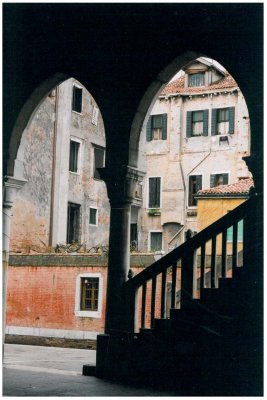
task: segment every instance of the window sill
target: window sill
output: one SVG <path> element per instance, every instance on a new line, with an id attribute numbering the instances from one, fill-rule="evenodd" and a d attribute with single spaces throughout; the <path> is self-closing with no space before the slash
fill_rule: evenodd
<path id="1" fill-rule="evenodd" d="M 69 173 L 76 176 L 80 176 L 80 172 L 69 171 Z"/>
<path id="2" fill-rule="evenodd" d="M 72 112 L 73 113 L 77 115 L 83 116 L 81 115 L 83 115 L 82 112 L 74 111 L 76 110 L 71 110 Z"/>
<path id="3" fill-rule="evenodd" d="M 86 311 L 76 310 L 75 312 L 75 316 L 78 317 L 86 317 L 97 318 L 101 318 L 101 313 L 98 311 Z"/>

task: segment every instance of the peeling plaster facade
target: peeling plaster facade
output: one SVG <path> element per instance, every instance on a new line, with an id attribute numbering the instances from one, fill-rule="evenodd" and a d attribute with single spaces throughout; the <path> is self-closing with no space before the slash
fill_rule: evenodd
<path id="1" fill-rule="evenodd" d="M 89 249 L 95 245 L 108 245 L 109 205 L 105 183 L 94 177 L 95 165 L 95 146 L 104 154 L 105 142 L 105 134 L 103 121 L 96 103 L 87 90 L 78 82 L 73 79 L 69 79 L 61 84 L 42 102 L 23 133 L 15 166 L 15 176 L 26 179 L 27 182 L 19 193 L 14 205 L 11 232 L 11 251 L 16 252 L 44 251 L 48 247 L 67 243 L 68 207 L 69 203 L 76 205 L 80 209 L 75 221 L 78 241 L 83 244 Z M 72 102 L 74 86 L 81 90 L 81 112 L 74 111 Z M 70 146 L 71 140 L 79 144 L 74 157 L 77 171 L 70 171 Z M 95 210 L 95 221 L 90 220 L 90 208 Z"/>

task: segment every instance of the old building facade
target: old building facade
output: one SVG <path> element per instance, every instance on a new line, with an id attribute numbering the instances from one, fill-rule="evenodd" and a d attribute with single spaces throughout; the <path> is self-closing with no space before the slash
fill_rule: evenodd
<path id="1" fill-rule="evenodd" d="M 162 251 L 167 252 L 184 242 L 186 230 L 198 231 L 197 220 L 197 203 L 194 195 L 200 190 L 220 185 L 237 182 L 239 178 L 251 176 L 242 157 L 248 156 L 250 152 L 250 128 L 248 112 L 244 98 L 236 82 L 218 63 L 205 58 L 201 58 L 186 65 L 181 76 L 170 82 L 160 94 L 153 107 L 148 121 L 141 134 L 139 166 L 147 172 L 143 184 L 143 208 L 139 210 L 138 223 L 138 250 L 143 251 Z"/>
<path id="2" fill-rule="evenodd" d="M 68 79 L 53 90 L 37 109 L 32 119 L 23 133 L 15 165 L 15 176 L 26 180 L 24 187 L 19 193 L 14 204 L 11 232 L 11 252 L 45 252 L 50 247 L 55 247 L 59 244 L 71 244 L 75 242 L 83 244 L 83 248 L 89 249 L 94 245 L 108 245 L 109 205 L 105 183 L 101 181 L 97 167 L 104 167 L 105 157 L 105 134 L 103 121 L 100 112 L 94 99 L 80 83 L 73 79 Z"/>
<path id="3" fill-rule="evenodd" d="M 108 246 L 110 207 L 105 184 L 100 178 L 97 168 L 105 166 L 105 136 L 104 123 L 96 103 L 87 90 L 76 79 L 68 79 L 53 90 L 40 106 L 24 131 L 15 165 L 15 176 L 27 180 L 14 202 L 11 235 L 11 251 L 13 255 L 8 286 L 7 333 L 43 335 L 78 338 L 95 338 L 98 333 L 103 332 L 106 299 L 107 273 L 106 268 L 107 260 L 88 258 L 85 262 L 80 254 L 73 257 L 73 253 L 96 253 L 98 246 Z M 144 176 L 141 184 L 137 183 L 131 210 L 130 236 L 132 252 L 147 253 L 168 252 L 184 242 L 187 230 L 198 231 L 205 227 L 199 224 L 195 194 L 201 189 L 235 182 L 240 178 L 250 176 L 242 157 L 249 155 L 249 118 L 244 98 L 233 78 L 216 64 L 206 59 L 200 59 L 187 65 L 182 75 L 168 84 L 158 98 L 143 129 L 140 140 L 139 168 Z M 40 299 L 33 304 L 21 289 L 19 299 L 14 295 L 18 268 L 23 288 L 27 287 L 31 299 Z M 135 274 L 145 267 L 141 257 L 134 262 Z M 42 308 L 46 297 L 49 301 L 50 307 Z M 55 251 L 64 252 L 64 256 L 54 255 Z M 45 284 L 41 284 L 43 275 L 47 277 Z M 170 291 L 168 286 L 166 294 L 167 301 Z M 20 257 L 13 254 L 23 253 Z M 64 315 L 59 324 L 60 315 Z"/>

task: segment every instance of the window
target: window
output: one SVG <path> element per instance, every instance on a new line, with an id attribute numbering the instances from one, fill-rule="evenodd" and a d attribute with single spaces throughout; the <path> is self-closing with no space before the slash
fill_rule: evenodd
<path id="1" fill-rule="evenodd" d="M 230 108 L 214 109 L 212 111 L 211 132 L 212 135 L 220 135 L 233 134 L 234 132 L 235 107 L 228 107 Z"/>
<path id="2" fill-rule="evenodd" d="M 79 87 L 74 85 L 73 87 L 72 102 L 72 111 L 74 111 L 78 113 L 81 113 L 82 111 L 82 88 Z"/>
<path id="3" fill-rule="evenodd" d="M 238 222 L 238 227 L 237 238 L 238 242 L 243 242 L 243 220 L 242 220 Z M 227 229 L 227 240 L 228 242 L 232 242 L 233 240 L 233 227 L 231 227 Z"/>
<path id="4" fill-rule="evenodd" d="M 79 167 L 79 160 L 80 146 L 80 142 L 72 139 L 70 141 L 70 146 L 69 165 L 69 171 L 71 172 L 78 173 Z"/>
<path id="5" fill-rule="evenodd" d="M 194 196 L 196 195 L 198 191 L 202 189 L 202 175 L 191 175 L 193 176 L 189 176 L 189 191 L 188 202 L 188 206 L 195 206 L 197 205 L 197 201 Z"/>
<path id="6" fill-rule="evenodd" d="M 101 179 L 100 175 L 97 169 L 98 168 L 102 168 L 104 167 L 104 163 L 105 151 L 103 148 L 98 147 L 94 147 L 94 178 L 99 179 Z"/>
<path id="7" fill-rule="evenodd" d="M 84 273 L 78 275 L 76 279 L 76 284 L 75 307 L 75 315 L 81 317 L 92 317 L 99 318 L 101 317 L 102 305 L 103 281 L 100 273 Z"/>
<path id="8" fill-rule="evenodd" d="M 196 73 L 188 75 L 188 87 L 194 87 L 205 86 L 205 72 L 199 72 L 201 73 Z"/>
<path id="9" fill-rule="evenodd" d="M 186 126 L 186 136 L 188 137 L 201 136 L 207 136 L 208 134 L 208 122 L 209 114 L 208 110 L 201 110 L 197 111 L 188 111 L 187 113 Z"/>
<path id="10" fill-rule="evenodd" d="M 167 114 L 161 114 L 159 115 L 154 115 L 150 116 L 148 120 L 146 133 L 147 135 L 147 141 L 156 140 L 166 140 L 167 138 Z"/>
<path id="11" fill-rule="evenodd" d="M 150 251 L 154 252 L 163 250 L 162 249 L 162 232 L 150 232 Z"/>
<path id="12" fill-rule="evenodd" d="M 159 208 L 161 205 L 160 197 L 161 193 L 161 178 L 159 177 L 152 177 L 150 178 L 149 179 L 149 202 L 148 207 L 151 208 Z"/>
<path id="13" fill-rule="evenodd" d="M 93 108 L 92 117 L 92 123 L 93 125 L 97 125 L 98 117 L 99 110 L 98 109 L 95 105 Z"/>
<path id="14" fill-rule="evenodd" d="M 90 225 L 94 225 L 96 226 L 98 221 L 97 220 L 98 214 L 98 210 L 95 208 L 90 208 L 89 223 Z"/>
<path id="15" fill-rule="evenodd" d="M 222 173 L 224 174 L 212 174 L 210 177 L 210 187 L 216 187 L 220 185 L 227 185 L 228 183 L 228 174 L 226 173 Z"/>
<path id="16" fill-rule="evenodd" d="M 67 227 L 67 243 L 70 244 L 74 242 L 79 242 L 80 238 L 80 205 L 72 203 L 68 203 Z"/>

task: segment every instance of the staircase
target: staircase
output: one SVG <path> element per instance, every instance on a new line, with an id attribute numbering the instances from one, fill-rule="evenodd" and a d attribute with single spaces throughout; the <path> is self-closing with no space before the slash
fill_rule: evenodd
<path id="1" fill-rule="evenodd" d="M 257 285 L 254 268 L 249 263 L 255 250 L 255 234 L 252 230 L 256 210 L 257 196 L 251 198 L 125 283 L 123 290 L 123 299 L 125 319 L 125 330 L 111 333 L 106 345 L 99 356 L 98 376 L 122 380 L 132 384 L 146 384 L 163 389 L 172 389 L 181 395 L 225 395 L 254 395 L 257 391 L 256 387 L 260 380 L 255 377 L 255 363 L 259 362 L 259 349 L 256 342 L 259 326 L 255 308 Z M 238 243 L 238 224 L 243 220 L 243 244 Z M 166 298 L 168 286 L 170 288 L 171 304 L 168 310 Z M 233 232 L 231 244 L 227 240 L 227 231 L 230 227 Z M 243 263 L 240 262 L 239 254 L 243 255 Z"/>

